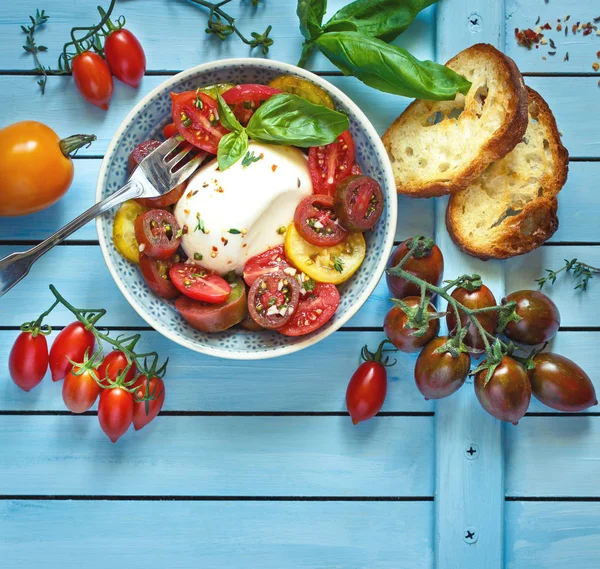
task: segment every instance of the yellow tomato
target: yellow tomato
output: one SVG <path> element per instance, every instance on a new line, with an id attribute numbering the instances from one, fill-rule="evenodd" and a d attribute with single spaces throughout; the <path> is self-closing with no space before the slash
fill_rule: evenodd
<path id="1" fill-rule="evenodd" d="M 270 87 L 276 88 L 284 92 L 290 93 L 302 97 L 310 102 L 327 107 L 331 109 L 335 109 L 334 102 L 327 92 L 317 85 L 310 81 L 293 75 L 282 75 L 272 80 L 269 84 Z"/>
<path id="2" fill-rule="evenodd" d="M 138 204 L 135 200 L 130 200 L 121 205 L 114 219 L 113 230 L 113 242 L 118 252 L 127 259 L 139 264 L 139 245 L 135 236 L 135 228 L 134 224 L 137 217 L 150 209 Z"/>
<path id="3" fill-rule="evenodd" d="M 363 262 L 366 252 L 366 244 L 362 233 L 351 233 L 345 241 L 335 246 L 329 247 L 320 247 L 312 245 L 302 238 L 292 223 L 287 229 L 285 241 L 285 252 L 287 257 L 294 266 L 316 281 L 325 283 L 340 284 L 346 281 L 353 275 Z"/>
<path id="4" fill-rule="evenodd" d="M 34 121 L 23 121 L 8 126 L 0 130 L 0 216 L 18 216 L 40 211 L 50 206 L 60 199 L 68 189 L 73 179 L 73 164 L 70 157 L 78 148 L 95 140 L 93 135 L 78 135 L 61 140 L 53 130 L 44 124 Z"/>

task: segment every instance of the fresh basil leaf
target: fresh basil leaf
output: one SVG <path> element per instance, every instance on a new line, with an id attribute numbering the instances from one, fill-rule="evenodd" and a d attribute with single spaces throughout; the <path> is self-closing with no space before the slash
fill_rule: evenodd
<path id="1" fill-rule="evenodd" d="M 247 132 L 242 127 L 242 130 L 231 132 L 222 137 L 219 143 L 217 156 L 218 164 L 220 171 L 224 171 L 235 163 L 244 156 L 248 148 L 249 141 Z"/>
<path id="2" fill-rule="evenodd" d="M 217 91 L 217 98 L 219 118 L 221 125 L 228 130 L 234 132 L 240 132 L 243 128 L 230 108 L 224 100 L 219 92 Z"/>
<path id="3" fill-rule="evenodd" d="M 342 31 L 355 31 L 368 36 L 375 37 L 387 42 L 391 42 L 399 35 L 406 30 L 419 12 L 438 0 L 356 0 L 337 11 L 323 28 L 325 32 Z"/>
<path id="4" fill-rule="evenodd" d="M 407 51 L 399 47 L 387 44 L 379 39 L 367 37 L 357 32 L 331 32 L 322 34 L 316 41 L 322 52 L 346 75 L 353 75 L 369 86 L 382 91 L 408 97 L 432 100 L 453 100 L 458 92 L 466 94 L 472 85 L 469 81 L 449 68 L 431 61 L 419 61 Z"/>
<path id="5" fill-rule="evenodd" d="M 285 93 L 273 96 L 257 109 L 248 123 L 247 129 L 249 137 L 255 140 L 266 143 L 292 145 L 300 147 L 309 147 L 329 144 L 335 141 L 340 134 L 349 128 L 349 121 L 346 115 L 323 106 L 314 104 L 296 95 Z"/>
<path id="6" fill-rule="evenodd" d="M 327 0 L 298 0 L 297 12 L 300 22 L 300 29 L 303 35 L 307 40 L 311 40 L 319 36 L 322 32 L 321 25 L 327 6 Z"/>

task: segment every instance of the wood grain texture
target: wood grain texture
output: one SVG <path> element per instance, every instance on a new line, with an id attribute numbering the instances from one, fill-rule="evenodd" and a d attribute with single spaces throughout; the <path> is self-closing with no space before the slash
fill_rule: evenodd
<path id="1" fill-rule="evenodd" d="M 347 416 L 331 417 L 159 417 L 143 430 L 135 433 L 132 428 L 115 446 L 102 432 L 95 416 L 1 416 L 0 431 L 3 442 L 0 458 L 0 495 L 66 495 L 241 496 L 431 496 L 433 491 L 432 417 L 382 417 L 355 427 Z"/>

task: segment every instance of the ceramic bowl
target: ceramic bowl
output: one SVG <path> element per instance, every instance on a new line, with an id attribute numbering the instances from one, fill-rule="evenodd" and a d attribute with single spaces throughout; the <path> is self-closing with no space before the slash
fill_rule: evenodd
<path id="1" fill-rule="evenodd" d="M 330 94 L 334 101 L 337 109 L 347 114 L 350 120 L 350 130 L 356 145 L 356 160 L 364 173 L 378 180 L 384 192 L 386 205 L 383 214 L 374 231 L 366 233 L 367 249 L 366 259 L 355 275 L 340 288 L 341 303 L 333 318 L 323 327 L 311 334 L 299 337 L 287 337 L 276 332 L 250 332 L 235 328 L 222 333 L 208 334 L 192 329 L 178 313 L 173 304 L 159 298 L 147 286 L 137 266 L 121 257 L 112 244 L 113 213 L 97 219 L 97 227 L 101 249 L 109 269 L 117 285 L 130 304 L 147 323 L 166 337 L 192 350 L 217 357 L 236 359 L 262 359 L 285 355 L 308 347 L 327 337 L 347 322 L 361 307 L 373 291 L 382 275 L 393 244 L 397 215 L 397 197 L 391 167 L 379 136 L 365 115 L 344 93 L 321 77 L 298 67 L 270 60 L 245 58 L 223 60 L 201 65 L 173 76 L 154 89 L 137 104 L 121 124 L 109 146 L 101 167 L 96 193 L 98 202 L 112 193 L 127 181 L 127 157 L 138 143 L 153 137 L 162 140 L 162 128 L 172 121 L 170 92 L 185 91 L 216 83 L 267 83 L 278 75 L 290 74 L 305 78 L 317 84 Z"/>

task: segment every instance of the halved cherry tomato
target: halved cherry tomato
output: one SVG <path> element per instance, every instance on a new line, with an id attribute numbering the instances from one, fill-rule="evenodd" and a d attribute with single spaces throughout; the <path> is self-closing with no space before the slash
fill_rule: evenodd
<path id="1" fill-rule="evenodd" d="M 176 123 L 168 123 L 163 129 L 163 134 L 166 140 L 167 139 L 168 139 L 175 135 L 179 132 L 175 124 Z"/>
<path id="2" fill-rule="evenodd" d="M 134 88 L 138 88 L 146 69 L 146 59 L 144 51 L 138 39 L 127 29 L 122 28 L 113 31 L 105 38 L 104 48 L 106 61 L 112 73 L 117 79 Z"/>
<path id="3" fill-rule="evenodd" d="M 9 371 L 12 379 L 16 385 L 25 391 L 29 391 L 40 383 L 45 376 L 48 366 L 48 349 L 46 337 L 39 333 L 34 336 L 30 330 L 19 334 L 11 350 L 9 357 Z"/>
<path id="4" fill-rule="evenodd" d="M 102 389 L 93 377 L 90 371 L 80 372 L 79 368 L 74 368 L 66 375 L 62 388 L 62 395 L 64 403 L 69 410 L 74 413 L 82 413 L 89 410 L 93 405 L 100 394 Z M 74 373 L 76 370 L 78 374 Z"/>
<path id="5" fill-rule="evenodd" d="M 87 350 L 89 356 L 93 352 L 95 341 L 94 334 L 89 330 L 80 322 L 73 322 L 67 326 L 58 334 L 53 343 L 49 355 L 49 364 L 53 381 L 56 381 L 64 379 L 73 366 L 72 361 L 79 363 L 83 362 L 84 356 Z"/>
<path id="6" fill-rule="evenodd" d="M 172 282 L 170 277 L 169 270 L 172 264 L 171 260 L 153 259 L 142 253 L 140 256 L 140 269 L 143 277 L 148 285 L 159 297 L 171 300 L 175 299 L 181 294 Z"/>
<path id="7" fill-rule="evenodd" d="M 115 388 L 103 389 L 100 398 L 98 409 L 98 418 L 101 428 L 110 439 L 114 443 L 127 431 L 133 420 L 134 403 L 133 396 L 127 391 L 116 386 Z"/>
<path id="8" fill-rule="evenodd" d="M 142 161 L 145 158 L 152 152 L 162 144 L 160 141 L 151 139 L 142 142 L 136 146 L 130 154 L 128 158 L 128 170 L 130 175 L 135 169 Z"/>
<path id="9" fill-rule="evenodd" d="M 250 119 L 258 107 L 272 96 L 282 92 L 278 89 L 259 84 L 242 84 L 234 87 L 225 92 L 222 96 L 225 102 L 231 107 L 234 114 L 243 126 L 247 125 Z"/>
<path id="10" fill-rule="evenodd" d="M 102 384 L 107 386 L 110 385 L 107 378 L 114 382 L 128 367 L 129 363 L 125 354 L 118 350 L 114 350 L 108 353 L 98 368 L 97 373 L 98 377 Z M 124 383 L 130 383 L 135 377 L 137 370 L 135 362 L 132 362 L 124 378 Z"/>
<path id="11" fill-rule="evenodd" d="M 364 232 L 373 228 L 381 216 L 384 205 L 384 199 L 382 189 L 377 181 L 367 176 L 350 176 L 338 183 L 335 198 L 335 211 L 342 225 L 351 231 Z"/>
<path id="12" fill-rule="evenodd" d="M 326 146 L 312 147 L 309 150 L 309 168 L 314 191 L 316 194 L 326 194 L 331 196 L 335 195 L 337 183 L 351 174 L 352 166 L 354 162 L 354 142 L 348 130 L 340 135 L 336 141 Z"/>
<path id="13" fill-rule="evenodd" d="M 348 236 L 348 231 L 341 226 L 333 209 L 333 198 L 325 195 L 313 195 L 305 198 L 297 207 L 295 212 L 294 221 L 297 230 L 304 239 L 311 244 L 316 246 L 327 247 L 336 245 L 345 240 Z"/>
<path id="14" fill-rule="evenodd" d="M 236 279 L 231 285 L 231 291 L 223 304 L 208 304 L 189 298 L 184 295 L 180 296 L 176 302 L 176 307 L 182 316 L 192 327 L 201 331 L 210 333 L 223 331 L 228 329 L 240 322 L 246 317 L 248 309 L 247 304 L 246 287 L 241 279 Z"/>
<path id="15" fill-rule="evenodd" d="M 133 423 L 135 430 L 140 430 L 151 422 L 159 413 L 164 403 L 165 395 L 165 387 L 162 378 L 152 377 L 149 381 L 145 375 L 141 375 L 136 381 L 134 385 L 138 390 L 134 392 L 135 398 L 133 416 Z M 150 398 L 146 401 L 139 401 L 146 397 Z"/>
<path id="16" fill-rule="evenodd" d="M 211 304 L 219 304 L 225 302 L 231 292 L 231 287 L 229 283 L 217 274 L 209 271 L 200 266 L 194 264 L 176 263 L 171 266 L 169 273 L 172 281 L 176 288 L 187 297 Z"/>
<path id="17" fill-rule="evenodd" d="M 283 244 L 268 250 L 249 259 L 244 266 L 243 277 L 247 285 L 251 286 L 258 277 L 267 274 L 282 271 L 291 266 L 285 255 Z"/>
<path id="18" fill-rule="evenodd" d="M 320 328 L 333 316 L 339 305 L 340 301 L 340 297 L 338 289 L 334 285 L 326 283 L 315 282 L 313 287 L 305 295 L 301 295 L 298 306 L 290 321 L 284 326 L 278 329 L 278 332 L 287 336 L 301 336 L 312 332 Z"/>
<path id="19" fill-rule="evenodd" d="M 139 245 L 135 235 L 135 219 L 149 209 L 133 200 L 129 200 L 121 205 L 115 216 L 113 224 L 113 242 L 118 252 L 125 258 L 135 263 L 139 263 Z"/>
<path id="20" fill-rule="evenodd" d="M 276 329 L 286 324 L 292 317 L 298 305 L 300 293 L 300 286 L 296 278 L 282 271 L 275 273 L 271 273 L 260 276 L 255 280 L 248 293 L 248 307 L 251 317 L 260 325 L 269 329 Z"/>
<path id="21" fill-rule="evenodd" d="M 145 213 L 136 218 L 135 223 L 135 235 L 141 252 L 152 258 L 159 259 L 168 259 L 174 255 L 180 244 L 181 238 L 177 236 L 179 229 L 179 225 L 174 215 L 164 210 L 155 209 Z"/>
<path id="22" fill-rule="evenodd" d="M 110 70 L 106 62 L 99 54 L 89 51 L 85 51 L 75 56 L 71 62 L 71 67 L 74 83 L 81 94 L 86 101 L 104 110 L 108 110 L 113 91 L 113 82 Z"/>
<path id="23" fill-rule="evenodd" d="M 203 93 L 194 91 L 188 91 L 183 93 L 171 93 L 173 105 L 172 114 L 174 122 L 179 132 L 191 144 L 213 154 L 217 154 L 219 140 L 228 132 L 219 122 L 216 100 Z"/>

